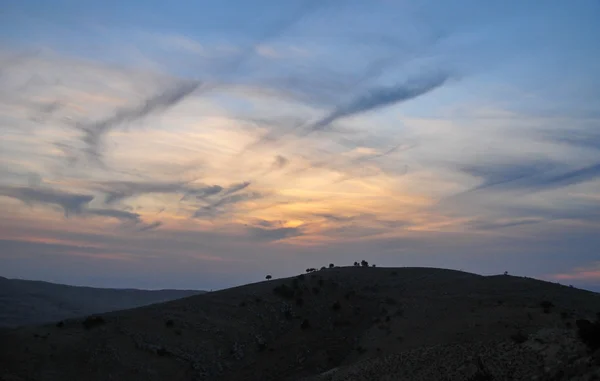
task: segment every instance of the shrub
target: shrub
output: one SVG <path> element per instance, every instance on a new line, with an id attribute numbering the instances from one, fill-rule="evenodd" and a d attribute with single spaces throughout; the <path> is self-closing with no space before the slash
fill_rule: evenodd
<path id="1" fill-rule="evenodd" d="M 303 307 L 304 302 L 303 298 L 297 298 L 296 301 L 296 305 L 301 307 L 302 305 Z"/>
<path id="2" fill-rule="evenodd" d="M 326 268 L 327 267 L 323 266 L 319 269 L 322 270 L 326 270 Z"/>
<path id="3" fill-rule="evenodd" d="M 511 334 L 511 339 L 517 344 L 521 344 L 528 340 L 528 336 L 526 335 L 520 331 L 518 331 L 518 332 L 512 335 Z"/>
<path id="4" fill-rule="evenodd" d="M 376 265 L 374 264 L 372 264 L 372 267 L 376 267 Z"/>
<path id="5" fill-rule="evenodd" d="M 586 344 L 591 351 L 595 351 L 600 349 L 600 320 L 593 323 L 588 320 L 584 319 L 580 319 L 575 322 L 578 328 L 578 333 L 579 337 L 584 344 Z"/>
<path id="6" fill-rule="evenodd" d="M 89 316 L 87 317 L 86 317 L 82 324 L 88 330 L 98 326 L 104 325 L 106 322 L 103 317 L 99 316 Z"/>
<path id="7" fill-rule="evenodd" d="M 334 302 L 332 306 L 333 310 L 337 311 L 341 309 L 341 305 L 339 301 L 335 301 L 337 302 Z"/>
<path id="8" fill-rule="evenodd" d="M 56 327 L 60 328 L 64 327 L 64 321 L 60 321 L 56 323 Z"/>
<path id="9" fill-rule="evenodd" d="M 554 305 L 551 301 L 545 300 L 540 303 L 540 305 L 543 309 L 545 314 L 546 313 L 550 313 L 552 308 L 554 307 Z"/>
<path id="10" fill-rule="evenodd" d="M 312 287 L 312 290 L 313 294 L 318 295 L 320 290 L 318 287 Z"/>
<path id="11" fill-rule="evenodd" d="M 361 262 L 361 266 L 364 267 L 369 267 L 369 265 L 367 261 L 366 260 L 362 260 Z"/>
<path id="12" fill-rule="evenodd" d="M 273 279 L 272 278 L 272 276 L 270 275 L 268 275 L 264 278 L 267 280 Z"/>
<path id="13" fill-rule="evenodd" d="M 296 279 L 300 280 L 298 281 L 303 281 L 305 278 L 304 274 L 301 274 L 297 276 Z"/>
<path id="14" fill-rule="evenodd" d="M 174 325 L 174 321 L 172 319 L 168 319 L 165 323 L 165 326 L 168 327 L 173 327 Z"/>
<path id="15" fill-rule="evenodd" d="M 355 261 L 354 264 L 354 266 L 360 266 L 360 264 L 359 263 Z"/>
<path id="16" fill-rule="evenodd" d="M 397 276 L 398 275 L 397 271 L 392 271 L 391 276 Z"/>
<path id="17" fill-rule="evenodd" d="M 293 289 L 285 284 L 280 284 L 282 285 L 276 286 L 273 290 L 274 294 L 275 294 L 285 299 L 293 299 L 295 294 Z"/>
<path id="18" fill-rule="evenodd" d="M 171 354 L 165 347 L 161 347 L 156 351 L 157 355 L 162 356 L 167 356 Z"/>
<path id="19" fill-rule="evenodd" d="M 300 328 L 304 330 L 310 328 L 310 324 L 308 320 L 309 319 L 304 319 L 301 324 L 300 327 Z"/>
<path id="20" fill-rule="evenodd" d="M 334 268 L 335 267 L 333 263 L 330 263 L 329 266 L 329 268 Z"/>
<path id="21" fill-rule="evenodd" d="M 299 288 L 299 280 L 295 278 L 292 281 L 292 287 L 295 289 Z"/>

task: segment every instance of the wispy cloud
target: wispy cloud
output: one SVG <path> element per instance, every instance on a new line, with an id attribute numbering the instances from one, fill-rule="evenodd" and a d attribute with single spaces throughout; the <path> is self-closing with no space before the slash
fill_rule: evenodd
<path id="1" fill-rule="evenodd" d="M 142 232 L 144 231 L 148 231 L 156 229 L 164 224 L 160 221 L 155 221 L 155 222 L 145 225 L 141 226 L 138 230 Z"/>
<path id="2" fill-rule="evenodd" d="M 295 237 L 299 236 L 303 234 L 302 228 L 298 227 L 283 227 L 271 229 L 267 229 L 259 227 L 250 227 L 247 229 L 251 237 L 255 238 L 262 241 L 277 241 L 282 240 L 288 238 Z"/>
<path id="3" fill-rule="evenodd" d="M 86 146 L 85 151 L 87 157 L 96 160 L 101 160 L 101 148 L 102 141 L 105 135 L 115 128 L 125 123 L 130 123 L 149 115 L 165 110 L 174 106 L 193 93 L 200 86 L 200 82 L 196 81 L 182 81 L 146 99 L 142 104 L 132 107 L 126 107 L 115 110 L 114 115 L 110 117 L 94 122 L 77 123 L 77 128 L 81 130 L 84 134 L 82 139 Z"/>
<path id="4" fill-rule="evenodd" d="M 241 182 L 243 183 L 239 183 L 233 184 L 226 188 L 223 193 L 225 195 L 229 195 L 237 192 L 246 188 L 250 186 L 252 184 L 249 182 Z"/>
<path id="5" fill-rule="evenodd" d="M 20 200 L 28 204 L 40 203 L 41 204 L 48 204 L 60 206 L 64 211 L 65 216 L 81 214 L 85 208 L 95 197 L 91 195 L 79 194 L 59 191 L 47 188 L 16 187 L 6 186 L 0 187 L 0 195 L 6 196 Z"/>
<path id="6" fill-rule="evenodd" d="M 134 213 L 122 210 L 108 209 L 100 209 L 88 208 L 90 209 L 85 209 L 84 214 L 87 215 L 107 217 L 111 217 L 119 220 L 128 222 L 137 223 L 141 221 L 140 217 L 141 217 L 138 213 Z"/>
<path id="7" fill-rule="evenodd" d="M 432 91 L 441 86 L 450 78 L 447 74 L 434 73 L 413 79 L 406 82 L 392 87 L 380 88 L 376 88 L 365 94 L 360 95 L 348 104 L 342 105 L 337 107 L 325 117 L 313 124 L 310 129 L 313 130 L 321 130 L 326 128 L 333 123 L 340 119 L 349 117 L 413 99 Z"/>
<path id="8" fill-rule="evenodd" d="M 596 262 L 596 264 L 589 267 L 580 267 L 567 272 L 551 275 L 552 278 L 559 280 L 567 280 L 590 281 L 600 281 L 600 264 Z"/>
<path id="9" fill-rule="evenodd" d="M 516 190 L 539 191 L 558 188 L 585 182 L 600 178 L 600 163 L 594 163 L 590 165 L 576 168 L 568 168 L 566 165 L 548 161 L 536 161 L 523 164 L 507 165 L 500 164 L 472 166 L 463 170 L 472 175 L 483 179 L 483 183 L 471 190 L 478 191 L 492 188 L 502 190 Z"/>

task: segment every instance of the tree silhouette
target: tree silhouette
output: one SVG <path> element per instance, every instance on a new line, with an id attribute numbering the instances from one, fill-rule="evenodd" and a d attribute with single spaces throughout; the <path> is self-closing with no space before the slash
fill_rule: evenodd
<path id="1" fill-rule="evenodd" d="M 369 264 L 366 260 L 362 260 L 361 262 L 361 266 L 364 267 L 369 267 Z"/>
<path id="2" fill-rule="evenodd" d="M 266 278 L 268 280 L 272 279 L 272 276 L 271 275 L 267 275 Z"/>
<path id="3" fill-rule="evenodd" d="M 330 263 L 329 266 L 329 268 L 334 268 L 334 264 L 332 263 Z"/>

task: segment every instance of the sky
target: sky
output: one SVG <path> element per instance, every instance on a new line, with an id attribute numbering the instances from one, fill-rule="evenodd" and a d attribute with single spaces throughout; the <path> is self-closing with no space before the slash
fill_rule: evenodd
<path id="1" fill-rule="evenodd" d="M 348 265 L 364 259 L 379 266 L 443 267 L 489 275 L 507 272 L 600 291 L 600 43 L 600 3 L 596 0 L 527 2 L 348 0 L 73 1 L 4 0 L 0 18 L 0 276 L 100 287 L 219 289 L 273 277 L 289 276 L 327 264 Z"/>

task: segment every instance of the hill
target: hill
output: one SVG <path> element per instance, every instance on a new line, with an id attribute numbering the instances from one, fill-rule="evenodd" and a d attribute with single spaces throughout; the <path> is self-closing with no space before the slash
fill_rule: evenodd
<path id="1" fill-rule="evenodd" d="M 70 286 L 39 281 L 0 278 L 0 327 L 14 327 L 18 326 L 54 322 L 65 319 L 79 317 L 91 314 L 127 309 L 176 299 L 201 293 L 201 291 L 181 290 L 162 290 L 154 291 L 131 289 L 112 289 Z"/>
<path id="2" fill-rule="evenodd" d="M 598 351 L 591 353 L 594 341 L 583 342 L 579 336 L 583 326 L 587 340 L 598 332 L 591 321 L 600 309 L 600 294 L 527 278 L 507 276 L 481 276 L 458 271 L 427 268 L 374 268 L 348 267 L 323 270 L 295 277 L 262 282 L 134 309 L 66 321 L 62 323 L 0 331 L 0 369 L 4 369 L 4 380 L 58 380 L 73 379 L 100 380 L 375 380 L 584 380 L 599 372 Z"/>

